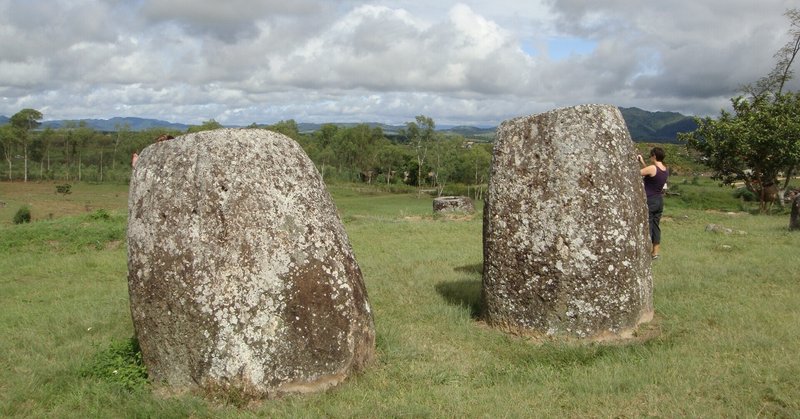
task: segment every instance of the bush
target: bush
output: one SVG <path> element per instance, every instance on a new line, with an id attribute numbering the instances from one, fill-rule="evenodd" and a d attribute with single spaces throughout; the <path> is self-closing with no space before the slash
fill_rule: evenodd
<path id="1" fill-rule="evenodd" d="M 98 209 L 93 213 L 89 214 L 89 218 L 93 220 L 109 220 L 111 217 L 110 213 L 107 210 L 103 209 Z"/>
<path id="2" fill-rule="evenodd" d="M 72 193 L 71 192 L 71 185 L 69 184 L 64 184 L 60 185 L 56 185 L 56 192 L 64 195 Z"/>
<path id="3" fill-rule="evenodd" d="M 734 191 L 733 196 L 738 199 L 740 199 L 746 202 L 754 202 L 759 200 L 754 193 L 750 191 L 745 188 L 739 188 Z"/>
<path id="4" fill-rule="evenodd" d="M 13 218 L 14 225 L 15 224 L 29 223 L 31 220 L 31 214 L 29 206 L 22 206 L 16 213 Z"/>
<path id="5" fill-rule="evenodd" d="M 129 390 L 135 390 L 143 388 L 147 385 L 147 371 L 143 364 L 142 357 L 138 342 L 134 337 L 124 340 L 111 342 L 110 346 L 96 355 L 93 361 L 84 367 L 81 375 L 95 377 L 110 382 L 116 383 Z"/>

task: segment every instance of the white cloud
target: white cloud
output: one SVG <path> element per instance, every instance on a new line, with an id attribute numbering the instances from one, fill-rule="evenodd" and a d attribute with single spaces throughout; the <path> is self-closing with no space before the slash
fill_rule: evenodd
<path id="1" fill-rule="evenodd" d="M 0 0 L 0 114 L 10 115 L 27 106 L 43 110 L 46 119 L 127 116 L 154 117 L 178 122 L 197 123 L 212 118 L 227 124 L 267 123 L 289 118 L 299 121 L 371 121 L 401 123 L 423 113 L 441 123 L 495 124 L 510 117 L 581 103 L 601 103 L 714 115 L 744 83 L 753 82 L 772 69 L 774 52 L 787 41 L 788 21 L 781 14 L 794 5 L 787 1 L 714 0 L 710 1 L 677 0 L 668 4 L 627 0 L 582 1 L 578 0 L 423 2 L 416 0 L 331 0 L 197 2 L 188 0 Z"/>
<path id="2" fill-rule="evenodd" d="M 278 0 L 258 1 L 244 0 L 208 1 L 184 0 L 144 0 L 141 9 L 141 15 L 152 22 L 173 22 L 179 24 L 190 34 L 211 36 L 232 44 L 243 38 L 257 35 L 259 31 L 257 22 L 264 20 L 275 20 L 283 17 L 298 18 L 310 17 L 330 9 L 321 2 L 309 0 L 294 0 L 290 1 Z"/>

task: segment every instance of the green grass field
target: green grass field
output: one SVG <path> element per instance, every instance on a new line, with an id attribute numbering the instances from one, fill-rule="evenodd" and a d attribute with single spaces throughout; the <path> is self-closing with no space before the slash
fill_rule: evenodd
<path id="1" fill-rule="evenodd" d="M 126 186 L 74 184 L 72 195 L 55 195 L 53 184 L 0 184 L 0 201 L 7 202 L 0 215 L 0 417 L 630 417 L 800 417 L 800 275 L 797 261 L 800 233 L 787 231 L 788 214 L 750 215 L 757 205 L 731 199 L 731 190 L 691 179 L 673 181 L 681 194 L 667 198 L 661 258 L 654 263 L 656 319 L 652 339 L 626 344 L 570 344 L 558 341 L 539 343 L 487 328 L 478 320 L 481 270 L 481 216 L 451 219 L 432 216 L 431 199 L 404 194 L 386 194 L 369 188 L 338 186 L 331 188 L 364 276 L 376 321 L 378 360 L 368 371 L 323 394 L 291 397 L 242 406 L 235 403 L 209 402 L 196 397 L 161 398 L 136 378 L 135 354 L 128 343 L 133 334 L 127 296 L 125 233 Z M 16 226 L 10 221 L 21 204 L 29 204 L 35 222 Z M 704 231 L 710 222 L 743 232 L 729 235 Z M 706 199 L 689 199 L 693 193 Z"/>

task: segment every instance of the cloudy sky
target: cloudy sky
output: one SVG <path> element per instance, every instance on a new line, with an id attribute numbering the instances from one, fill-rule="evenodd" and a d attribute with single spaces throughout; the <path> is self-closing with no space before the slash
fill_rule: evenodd
<path id="1" fill-rule="evenodd" d="M 423 113 L 442 125 L 463 124 L 489 126 L 510 118 L 583 103 L 601 103 L 698 115 L 717 115 L 743 84 L 756 81 L 774 67 L 773 54 L 788 41 L 789 20 L 782 14 L 797 3 L 783 0 L 509 0 L 471 1 L 367 0 L 0 0 L 0 115 L 9 116 L 26 107 L 40 110 L 47 120 L 134 116 L 193 124 L 212 119 L 230 126 L 293 119 L 299 122 L 376 122 L 402 124 Z"/>

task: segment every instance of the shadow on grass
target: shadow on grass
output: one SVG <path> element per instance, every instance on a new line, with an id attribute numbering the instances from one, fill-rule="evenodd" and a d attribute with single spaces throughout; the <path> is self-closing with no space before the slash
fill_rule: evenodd
<path id="1" fill-rule="evenodd" d="M 472 274 L 482 275 L 483 271 L 483 263 L 477 263 L 479 264 L 467 265 L 454 268 L 454 271 L 459 272 L 465 273 Z"/>
<path id="2" fill-rule="evenodd" d="M 435 289 L 448 303 L 465 307 L 470 310 L 470 316 L 474 319 L 479 319 L 481 312 L 481 279 L 464 279 L 463 280 L 444 282 L 435 285 Z"/>

